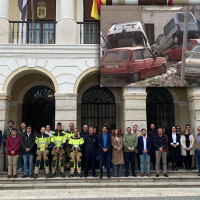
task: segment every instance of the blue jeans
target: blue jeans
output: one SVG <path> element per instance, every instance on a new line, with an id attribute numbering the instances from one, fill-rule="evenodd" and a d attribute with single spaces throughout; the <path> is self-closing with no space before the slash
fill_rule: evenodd
<path id="1" fill-rule="evenodd" d="M 24 166 L 23 160 L 23 156 L 22 151 L 23 151 L 21 147 L 20 151 L 19 160 L 18 159 L 19 165 L 19 166 L 22 170 L 23 168 L 23 164 Z"/>
<path id="2" fill-rule="evenodd" d="M 104 160 L 106 162 L 107 174 L 108 177 L 110 174 L 110 163 L 111 151 L 106 151 L 108 152 L 101 152 L 99 153 L 100 159 L 99 163 L 100 161 L 99 167 L 100 165 L 100 175 L 103 175 L 103 168 Z"/>
<path id="3" fill-rule="evenodd" d="M 198 166 L 199 172 L 200 174 L 200 150 L 196 149 L 196 154 Z"/>
<path id="4" fill-rule="evenodd" d="M 33 156 L 35 155 L 27 153 L 23 155 L 24 165 L 24 175 L 27 175 L 27 170 L 29 170 L 29 175 L 32 175 L 33 171 Z M 28 164 L 29 162 L 29 166 L 28 168 Z"/>
<path id="5" fill-rule="evenodd" d="M 144 152 L 141 156 L 140 154 L 140 168 L 141 174 L 144 174 L 144 166 L 146 163 L 147 174 L 150 174 L 150 157 L 146 152 L 144 155 Z"/>

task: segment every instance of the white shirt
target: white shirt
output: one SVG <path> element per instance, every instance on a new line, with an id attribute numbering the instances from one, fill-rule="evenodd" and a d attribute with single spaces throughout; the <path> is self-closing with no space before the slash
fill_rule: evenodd
<path id="1" fill-rule="evenodd" d="M 46 131 L 45 130 L 46 135 L 47 133 L 51 138 L 53 131 L 48 131 L 50 132 Z"/>
<path id="2" fill-rule="evenodd" d="M 177 143 L 176 132 L 174 134 L 172 131 L 172 137 L 173 143 L 171 143 L 171 145 L 175 144 L 179 145 L 178 141 Z"/>
<path id="3" fill-rule="evenodd" d="M 143 137 L 144 149 L 144 150 L 148 150 L 146 148 L 146 138 L 148 137 Z"/>

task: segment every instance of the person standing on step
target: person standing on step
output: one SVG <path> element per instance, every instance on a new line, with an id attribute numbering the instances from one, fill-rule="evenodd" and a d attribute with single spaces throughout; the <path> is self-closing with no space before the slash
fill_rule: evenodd
<path id="1" fill-rule="evenodd" d="M 7 140 L 6 146 L 7 148 L 8 167 L 8 178 L 11 178 L 12 173 L 13 175 L 14 176 L 12 177 L 17 178 L 17 165 L 20 151 L 21 145 L 21 140 L 19 136 L 17 136 L 17 129 L 13 128 L 11 132 L 11 135 Z"/>
<path id="2" fill-rule="evenodd" d="M 85 166 L 84 177 L 87 177 L 88 175 L 88 173 L 90 165 L 91 165 L 92 171 L 92 176 L 95 177 L 96 177 L 95 165 L 96 163 L 96 156 L 98 145 L 98 139 L 94 132 L 94 128 L 92 127 L 90 127 L 89 130 L 89 135 L 85 137 L 84 143 L 85 149 Z"/>
<path id="3" fill-rule="evenodd" d="M 197 134 L 195 138 L 194 146 L 195 148 L 196 154 L 198 165 L 198 171 L 199 169 L 198 174 L 199 177 L 200 175 L 200 126 L 198 126 L 197 129 Z"/>
<path id="4" fill-rule="evenodd" d="M 37 146 L 37 155 L 35 168 L 34 177 L 35 179 L 38 178 L 39 171 L 40 167 L 40 164 L 43 157 L 44 163 L 44 165 L 46 174 L 46 178 L 49 178 L 49 157 L 48 159 L 49 151 L 50 139 L 49 135 L 45 133 L 45 127 L 41 127 L 40 134 L 36 136 L 35 142 Z"/>
<path id="5" fill-rule="evenodd" d="M 178 167 L 182 169 L 183 167 L 183 156 L 181 154 L 181 149 L 180 152 L 178 156 Z M 180 139 L 182 135 L 182 132 L 180 126 L 176 126 L 176 131 L 179 135 Z M 181 148 L 181 145 L 180 146 Z"/>
<path id="6" fill-rule="evenodd" d="M 24 168 L 24 175 L 21 177 L 24 178 L 28 177 L 28 171 L 29 173 L 29 177 L 32 178 L 33 178 L 33 164 L 34 150 L 35 140 L 35 136 L 32 132 L 32 128 L 29 124 L 26 129 L 26 133 L 22 136 L 22 141 L 21 141 L 23 152 Z"/>
<path id="7" fill-rule="evenodd" d="M 69 177 L 73 177 L 75 172 L 76 167 L 77 169 L 78 177 L 82 177 L 81 174 L 81 161 L 82 153 L 81 153 L 84 142 L 84 140 L 83 138 L 79 136 L 78 129 L 74 129 L 74 133 L 72 137 L 71 135 L 69 142 L 70 152 L 70 173 Z"/>
<path id="8" fill-rule="evenodd" d="M 152 143 L 151 157 L 151 161 L 153 166 L 154 171 L 155 170 L 155 166 L 156 160 L 155 152 L 156 152 L 154 144 L 155 137 L 157 137 L 158 133 L 156 129 L 156 127 L 154 123 L 153 123 L 151 124 L 150 125 L 150 129 L 149 129 L 147 134 L 149 138 L 150 137 L 151 137 Z"/>
<path id="9" fill-rule="evenodd" d="M 146 164 L 147 174 L 148 177 L 152 176 L 150 174 L 150 158 L 152 145 L 152 141 L 151 138 L 147 136 L 147 133 L 146 129 L 143 129 L 141 130 L 142 136 L 138 138 L 138 151 L 140 158 L 140 167 L 141 177 L 145 176 L 144 175 L 144 164 Z"/>
<path id="10" fill-rule="evenodd" d="M 20 173 L 23 169 L 23 162 L 24 164 L 23 157 L 23 150 L 21 146 L 20 151 L 20 153 L 18 161 L 19 165 L 18 173 L 19 171 Z M 23 136 L 26 132 L 26 123 L 25 122 L 21 122 L 20 129 L 20 131 L 18 135 L 20 137 L 21 141 Z"/>
<path id="11" fill-rule="evenodd" d="M 74 123 L 70 123 L 69 126 L 69 128 L 66 132 L 67 139 L 66 148 L 66 166 L 67 170 L 70 170 L 70 149 L 69 144 L 68 144 L 70 139 L 74 134 Z"/>
<path id="12" fill-rule="evenodd" d="M 163 130 L 162 128 L 158 128 L 158 134 L 154 139 L 154 145 L 156 152 L 156 177 L 159 177 L 160 165 L 160 160 L 162 157 L 163 168 L 163 172 L 165 177 L 168 177 L 167 172 L 167 155 L 166 148 L 168 144 L 167 139 L 165 135 L 163 135 Z"/>
<path id="13" fill-rule="evenodd" d="M 127 127 L 127 134 L 124 135 L 123 138 L 124 151 L 125 167 L 125 177 L 128 177 L 129 175 L 129 165 L 131 162 L 131 167 L 132 175 L 133 177 L 137 177 L 135 171 L 135 160 L 136 152 L 135 152 L 138 142 L 137 138 L 135 134 L 132 134 L 131 128 L 129 127 Z"/>
<path id="14" fill-rule="evenodd" d="M 169 141 L 169 146 L 171 158 L 172 164 L 172 170 L 175 171 L 173 170 L 178 170 L 178 159 L 180 152 L 180 135 L 176 132 L 176 128 L 174 125 L 172 128 L 172 132 L 168 135 Z"/>
<path id="15" fill-rule="evenodd" d="M 51 130 L 51 126 L 50 125 L 46 125 L 46 129 L 45 133 L 49 135 L 50 139 L 51 138 L 53 131 Z M 49 148 L 49 156 L 48 154 L 49 162 L 49 166 L 51 172 L 52 157 L 52 148 Z"/>
<path id="16" fill-rule="evenodd" d="M 181 153 L 183 157 L 186 170 L 187 171 L 191 171 L 192 163 L 192 157 L 194 154 L 194 138 L 190 133 L 188 129 L 187 128 L 184 132 L 184 136 L 183 134 L 180 140 L 181 144 Z"/>
<path id="17" fill-rule="evenodd" d="M 5 130 L 3 136 L 3 141 L 6 146 L 7 139 L 11 136 L 12 129 L 14 128 L 14 121 L 10 120 L 8 125 L 8 129 Z"/>
<path id="18" fill-rule="evenodd" d="M 66 141 L 67 139 L 65 131 L 62 129 L 62 125 L 61 123 L 57 123 L 57 127 L 56 130 L 52 133 L 51 142 L 52 154 L 53 159 L 52 160 L 52 173 L 51 178 L 55 177 L 56 171 L 57 161 L 59 158 L 60 175 L 63 178 L 65 178 L 64 171 L 64 162 L 65 150 L 64 150 L 66 146 Z"/>
<path id="19" fill-rule="evenodd" d="M 124 177 L 124 164 L 123 147 L 123 139 L 121 133 L 118 129 L 115 129 L 114 131 L 114 135 L 112 137 L 112 157 L 111 161 L 112 165 L 112 177 Z"/>
<path id="20" fill-rule="evenodd" d="M 102 129 L 102 133 L 99 134 L 98 141 L 99 158 L 99 162 L 100 174 L 99 178 L 102 179 L 103 177 L 103 166 L 104 162 L 106 163 L 107 175 L 108 178 L 110 178 L 110 169 L 111 153 L 111 145 L 112 147 L 111 135 L 108 131 L 106 126 L 105 125 Z"/>

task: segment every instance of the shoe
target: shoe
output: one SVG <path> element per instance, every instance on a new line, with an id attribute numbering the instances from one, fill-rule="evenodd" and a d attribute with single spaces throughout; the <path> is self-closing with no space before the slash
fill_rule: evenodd
<path id="1" fill-rule="evenodd" d="M 111 178 L 111 176 L 109 175 L 107 175 L 107 178 Z"/>
<path id="2" fill-rule="evenodd" d="M 168 177 L 168 175 L 166 174 L 164 174 L 164 177 Z"/>
<path id="3" fill-rule="evenodd" d="M 13 178 L 17 178 L 17 175 L 14 175 Z"/>
<path id="4" fill-rule="evenodd" d="M 147 174 L 147 177 L 151 177 L 151 174 Z"/>
<path id="5" fill-rule="evenodd" d="M 33 175 L 29 175 L 29 178 L 33 178 Z"/>
<path id="6" fill-rule="evenodd" d="M 82 175 L 80 174 L 76 175 L 80 178 L 82 178 Z"/>
<path id="7" fill-rule="evenodd" d="M 55 176 L 55 174 L 51 174 L 50 177 L 50 178 L 54 178 Z"/>
<path id="8" fill-rule="evenodd" d="M 60 173 L 60 175 L 62 178 L 66 178 L 65 177 L 64 173 Z"/>
<path id="9" fill-rule="evenodd" d="M 159 177 L 159 174 L 156 174 L 155 177 Z"/>
<path id="10" fill-rule="evenodd" d="M 92 175 L 92 177 L 98 177 L 96 175 Z"/>
<path id="11" fill-rule="evenodd" d="M 85 178 L 86 178 L 89 176 L 87 175 L 82 176 Z"/>
<path id="12" fill-rule="evenodd" d="M 37 179 L 38 178 L 38 174 L 34 174 L 34 179 Z"/>
<path id="13" fill-rule="evenodd" d="M 174 167 L 173 169 L 172 167 L 172 171 L 175 171 Z"/>
<path id="14" fill-rule="evenodd" d="M 19 167 L 18 172 L 22 172 L 23 170 L 24 169 L 20 168 Z"/>
<path id="15" fill-rule="evenodd" d="M 99 179 L 102 179 L 103 177 L 103 175 L 101 175 L 100 174 Z"/>
<path id="16" fill-rule="evenodd" d="M 131 175 L 134 177 L 137 177 L 137 175 L 135 174 Z"/>
<path id="17" fill-rule="evenodd" d="M 50 178 L 49 174 L 44 175 L 47 177 L 45 178 Z"/>
<path id="18" fill-rule="evenodd" d="M 125 177 L 128 177 L 128 174 L 125 174 Z"/>
<path id="19" fill-rule="evenodd" d="M 11 178 L 11 175 L 8 175 L 7 178 Z"/>
<path id="20" fill-rule="evenodd" d="M 200 176 L 200 172 L 199 174 L 196 176 Z"/>
<path id="21" fill-rule="evenodd" d="M 20 178 L 27 178 L 28 176 L 29 175 L 24 175 Z"/>
<path id="22" fill-rule="evenodd" d="M 144 177 L 144 174 L 140 174 L 141 177 Z"/>
<path id="23" fill-rule="evenodd" d="M 75 175 L 71 174 L 67 177 L 71 178 L 74 177 L 74 176 Z"/>

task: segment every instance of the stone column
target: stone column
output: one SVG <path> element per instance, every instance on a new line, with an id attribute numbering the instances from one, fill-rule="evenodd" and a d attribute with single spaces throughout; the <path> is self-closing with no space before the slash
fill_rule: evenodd
<path id="1" fill-rule="evenodd" d="M 3 44 L 8 43 L 9 41 L 9 24 L 8 20 L 9 12 L 9 0 L 1 0 L 0 3 L 0 43 Z"/>
<path id="2" fill-rule="evenodd" d="M 66 130 L 69 128 L 69 124 L 70 122 L 74 123 L 75 127 L 77 126 L 77 94 L 71 93 L 73 94 L 68 94 L 58 93 L 60 94 L 55 94 L 56 107 L 55 110 L 55 127 L 58 122 L 61 122 L 63 125 L 63 129 Z"/>
<path id="3" fill-rule="evenodd" d="M 124 115 L 124 129 L 126 129 L 126 127 L 130 127 L 132 128 L 134 124 L 137 124 L 139 129 L 146 128 L 147 128 L 146 106 L 146 88 L 124 88 L 123 94 L 124 108 L 123 107 Z"/>
<path id="4" fill-rule="evenodd" d="M 59 12 L 59 14 L 57 16 L 57 20 L 58 22 L 56 26 L 56 44 L 61 44 L 72 45 L 77 44 L 77 25 L 74 18 L 74 0 L 59 0 L 57 4 L 58 7 L 57 12 Z"/>
<path id="5" fill-rule="evenodd" d="M 200 88 L 187 88 L 187 96 L 189 104 L 189 110 L 190 124 L 193 132 L 196 132 L 197 130 L 197 126 L 199 126 L 200 124 Z"/>

